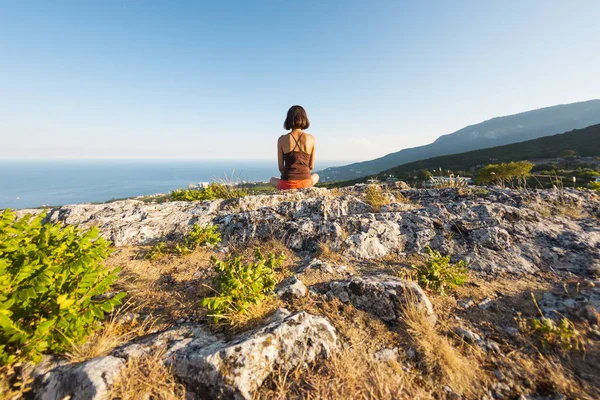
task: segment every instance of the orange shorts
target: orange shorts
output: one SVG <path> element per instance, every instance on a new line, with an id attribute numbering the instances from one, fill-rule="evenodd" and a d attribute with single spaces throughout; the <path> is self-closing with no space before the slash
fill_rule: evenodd
<path id="1" fill-rule="evenodd" d="M 297 189 L 308 188 L 313 186 L 312 178 L 307 178 L 309 179 L 297 180 L 280 180 L 278 184 L 278 189 L 280 190 Z"/>

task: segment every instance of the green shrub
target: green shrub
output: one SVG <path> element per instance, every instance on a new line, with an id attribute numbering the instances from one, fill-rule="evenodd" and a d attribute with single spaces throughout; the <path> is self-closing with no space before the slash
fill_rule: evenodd
<path id="1" fill-rule="evenodd" d="M 413 265 L 412 268 L 416 270 L 418 281 L 423 287 L 439 291 L 443 295 L 446 288 L 453 288 L 457 286 L 461 286 L 465 283 L 467 276 L 467 265 L 465 261 L 461 260 L 455 264 L 450 264 L 450 256 L 443 256 L 436 250 L 426 247 L 426 250 L 430 257 L 423 265 L 417 266 Z"/>
<path id="2" fill-rule="evenodd" d="M 590 184 L 589 184 L 591 189 L 596 191 L 600 193 L 600 182 L 590 182 Z"/>
<path id="3" fill-rule="evenodd" d="M 244 197 L 248 195 L 248 189 L 225 184 L 213 183 L 207 187 L 202 189 L 178 189 L 171 192 L 171 199 L 175 201 L 196 201 L 207 200 L 224 199 Z"/>
<path id="4" fill-rule="evenodd" d="M 187 255 L 200 246 L 209 245 L 217 245 L 221 240 L 221 236 L 218 230 L 218 225 L 214 225 L 210 224 L 203 227 L 197 224 L 195 224 L 191 231 L 183 238 L 181 242 L 169 247 L 163 241 L 155 245 L 146 253 L 145 258 L 153 261 L 158 259 L 169 253 L 173 253 L 180 256 Z"/>
<path id="5" fill-rule="evenodd" d="M 570 320 L 563 316 L 557 325 L 552 319 L 545 317 L 539 306 L 533 293 L 530 294 L 541 317 L 525 319 L 518 312 L 516 319 L 520 330 L 525 333 L 535 335 L 541 342 L 544 348 L 554 347 L 565 351 L 578 350 L 583 348 L 583 341 L 579 332 Z"/>
<path id="6" fill-rule="evenodd" d="M 26 216 L 18 220 L 13 212 L 6 210 L 0 215 L 0 365 L 23 361 L 39 362 L 43 353 L 49 352 L 60 353 L 70 350 L 73 343 L 81 343 L 99 326 L 98 321 L 104 319 L 104 312 L 110 312 L 119 304 L 125 293 L 118 294 L 110 299 L 94 300 L 95 296 L 105 294 L 116 280 L 118 270 L 105 267 L 102 263 L 111 252 L 109 242 L 98 236 L 98 230 L 93 228 L 86 232 L 69 225 L 42 223 L 44 213 L 34 218 Z"/>
<path id="7" fill-rule="evenodd" d="M 205 245 L 217 245 L 221 240 L 221 236 L 218 230 L 218 225 L 209 225 L 202 227 L 197 224 L 192 228 L 191 232 L 184 237 L 181 243 L 175 246 L 174 251 L 176 254 L 181 255 L 189 254 L 198 247 Z"/>
<path id="8" fill-rule="evenodd" d="M 513 162 L 497 164 L 490 164 L 480 169 L 474 179 L 475 183 L 480 185 L 495 184 L 503 187 L 507 184 L 514 185 L 515 181 L 518 186 L 525 186 L 527 177 L 529 176 L 534 165 L 527 161 L 519 161 L 517 162 Z"/>
<path id="9" fill-rule="evenodd" d="M 160 258 L 164 256 L 168 251 L 164 242 L 160 242 L 155 245 L 146 253 L 145 258 L 150 260 L 153 261 Z"/>
<path id="10" fill-rule="evenodd" d="M 573 324 L 564 316 L 556 325 L 553 320 L 542 316 L 542 318 L 530 320 L 533 332 L 540 337 L 543 345 L 546 346 L 553 346 L 558 347 L 565 351 L 569 351 L 579 347 L 577 339 L 578 333 L 574 328 Z"/>
<path id="11" fill-rule="evenodd" d="M 258 248 L 255 253 L 255 263 L 244 263 L 241 256 L 233 256 L 223 261 L 218 260 L 212 256 L 211 261 L 217 274 L 213 281 L 217 296 L 203 298 L 202 304 L 211 311 L 215 322 L 230 318 L 235 315 L 245 313 L 250 305 L 259 303 L 267 298 L 273 290 L 277 282 L 275 270 L 280 267 L 285 259 L 283 253 L 277 257 L 271 253 L 266 259 Z"/>

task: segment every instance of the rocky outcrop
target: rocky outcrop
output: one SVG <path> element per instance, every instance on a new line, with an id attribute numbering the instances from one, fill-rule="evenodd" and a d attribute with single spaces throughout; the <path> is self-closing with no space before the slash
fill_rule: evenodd
<path id="1" fill-rule="evenodd" d="M 600 196 L 591 191 L 559 190 L 528 191 L 496 188 L 474 190 L 470 188 L 448 189 L 414 189 L 398 191 L 402 200 L 381 208 L 380 212 L 374 213 L 364 199 L 364 186 L 359 185 L 337 192 L 315 188 L 272 195 L 251 196 L 237 199 L 196 202 L 176 202 L 149 204 L 134 200 L 119 201 L 107 204 L 66 206 L 50 210 L 47 219 L 85 226 L 95 226 L 117 246 L 147 244 L 166 239 L 176 239 L 188 231 L 195 224 L 219 223 L 225 242 L 242 243 L 252 239 L 280 238 L 292 250 L 316 251 L 320 242 L 327 242 L 331 249 L 359 259 L 371 259 L 397 253 L 420 253 L 426 245 L 468 261 L 472 269 L 488 272 L 530 273 L 537 270 L 558 269 L 583 274 L 600 268 L 600 229 L 596 219 L 600 217 Z M 21 210 L 20 215 L 29 212 L 39 214 L 39 210 Z M 574 213 L 580 213 L 582 218 L 572 218 Z"/>
<path id="2" fill-rule="evenodd" d="M 253 393 L 272 372 L 284 372 L 297 367 L 302 367 L 319 358 L 329 357 L 339 346 L 336 330 L 327 319 L 302 312 L 291 314 L 281 308 L 267 325 L 262 328 L 228 340 L 221 335 L 212 333 L 202 325 L 185 325 L 129 343 L 115 350 L 111 356 L 97 358 L 80 364 L 60 366 L 40 374 L 34 387 L 35 400 L 61 400 L 67 398 L 82 400 L 109 398 L 110 388 L 125 362 L 130 357 L 137 358 L 150 353 L 154 350 L 166 348 L 163 362 L 171 366 L 174 374 L 187 387 L 190 398 L 209 399 L 217 398 L 228 399 L 252 399 Z"/>
<path id="3" fill-rule="evenodd" d="M 173 352 L 169 362 L 173 367 L 174 374 L 184 382 L 190 391 L 206 398 L 252 399 L 252 394 L 273 371 L 284 372 L 296 367 L 304 365 L 320 357 L 327 357 L 337 348 L 338 342 L 336 331 L 329 321 L 322 317 L 313 316 L 305 312 L 300 312 L 288 316 L 267 326 L 256 332 L 226 343 L 216 342 L 208 346 L 193 340 Z"/>

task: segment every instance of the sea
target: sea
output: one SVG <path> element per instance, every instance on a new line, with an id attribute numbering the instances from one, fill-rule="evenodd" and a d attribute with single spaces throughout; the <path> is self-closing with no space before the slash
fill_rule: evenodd
<path id="1" fill-rule="evenodd" d="M 216 180 L 258 182 L 268 181 L 270 177 L 279 175 L 276 160 L 174 160 L 74 159 L 33 160 L 0 159 L 0 209 L 10 208 L 15 209 L 94 202 L 103 202 L 117 199 L 168 192 L 202 182 L 211 182 Z M 329 167 L 343 165 L 349 163 L 344 161 L 320 161 L 315 166 L 315 171 Z"/>

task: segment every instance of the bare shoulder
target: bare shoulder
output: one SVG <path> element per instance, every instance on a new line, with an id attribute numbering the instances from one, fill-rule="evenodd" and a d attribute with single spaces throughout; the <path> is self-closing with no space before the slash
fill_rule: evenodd
<path id="1" fill-rule="evenodd" d="M 278 138 L 278 142 L 279 144 L 284 143 L 282 142 L 286 139 L 287 135 L 285 134 L 283 135 L 282 135 Z"/>
<path id="2" fill-rule="evenodd" d="M 306 133 L 305 134 L 307 142 L 314 143 L 315 143 L 315 139 L 313 135 Z"/>

